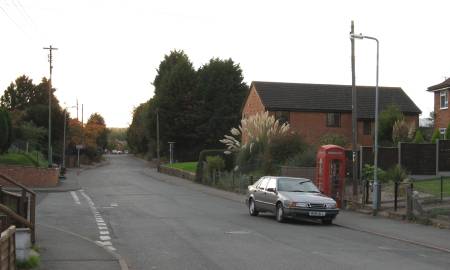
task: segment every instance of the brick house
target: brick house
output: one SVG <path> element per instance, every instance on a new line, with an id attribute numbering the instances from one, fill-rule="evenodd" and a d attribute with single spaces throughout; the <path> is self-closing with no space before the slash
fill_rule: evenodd
<path id="1" fill-rule="evenodd" d="M 352 137 L 352 87 L 347 85 L 312 84 L 268 82 L 254 81 L 251 85 L 250 90 L 242 109 L 242 117 L 244 118 L 259 112 L 267 111 L 281 121 L 289 122 L 293 131 L 299 133 L 308 144 L 316 144 L 324 134 L 339 134 L 343 136 L 350 142 Z M 359 145 L 368 146 L 373 144 L 374 115 L 375 101 L 375 87 L 357 86 L 357 104 L 358 108 L 357 135 Z M 397 87 L 379 87 L 380 112 L 390 105 L 396 105 L 405 116 L 406 121 L 418 127 L 421 111 L 402 89 Z"/>
<path id="2" fill-rule="evenodd" d="M 435 115 L 434 128 L 439 130 L 441 134 L 441 138 L 444 138 L 445 132 L 447 127 L 450 122 L 450 111 L 448 108 L 448 100 L 450 85 L 450 79 L 446 79 L 445 81 L 439 84 L 432 86 L 428 87 L 427 91 L 434 93 L 434 111 Z"/>

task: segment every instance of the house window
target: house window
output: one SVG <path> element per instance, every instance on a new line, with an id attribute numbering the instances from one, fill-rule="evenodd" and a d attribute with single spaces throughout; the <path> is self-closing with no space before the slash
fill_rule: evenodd
<path id="1" fill-rule="evenodd" d="M 445 138 L 446 128 L 441 128 L 439 129 L 440 131 L 440 139 L 445 140 L 443 139 L 447 139 Z"/>
<path id="2" fill-rule="evenodd" d="M 443 109 L 447 109 L 448 107 L 448 90 L 444 90 L 440 92 L 440 108 Z"/>
<path id="3" fill-rule="evenodd" d="M 372 131 L 371 130 L 371 121 L 364 121 L 363 124 L 363 135 L 371 135 Z"/>
<path id="4" fill-rule="evenodd" d="M 287 111 L 276 111 L 275 114 L 275 119 L 279 121 L 280 124 L 289 123 L 290 118 L 289 120 L 290 113 Z"/>
<path id="5" fill-rule="evenodd" d="M 328 113 L 327 116 L 327 126 L 330 127 L 340 127 L 341 125 L 341 117 L 340 113 Z"/>

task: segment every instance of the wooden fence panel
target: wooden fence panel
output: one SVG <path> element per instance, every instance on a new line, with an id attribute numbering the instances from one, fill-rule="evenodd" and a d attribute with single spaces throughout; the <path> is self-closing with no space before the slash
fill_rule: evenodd
<path id="1" fill-rule="evenodd" d="M 450 140 L 439 140 L 439 146 L 438 144 L 439 152 L 439 171 L 450 171 Z"/>
<path id="2" fill-rule="evenodd" d="M 378 167 L 384 170 L 388 170 L 394 166 L 398 164 L 398 148 L 396 147 L 379 147 L 378 150 Z M 365 164 L 372 165 L 373 165 L 374 161 L 374 154 L 372 150 L 372 147 L 361 147 L 362 162 L 363 168 Z"/>
<path id="3" fill-rule="evenodd" d="M 400 149 L 401 153 L 400 155 L 401 165 L 403 167 L 411 174 L 422 175 L 436 175 L 436 144 L 421 144 L 405 143 L 401 143 Z"/>
<path id="4" fill-rule="evenodd" d="M 16 268 L 15 244 L 15 226 L 11 226 L 10 228 L 5 231 L 1 233 L 0 242 L 0 270 L 15 270 Z"/>

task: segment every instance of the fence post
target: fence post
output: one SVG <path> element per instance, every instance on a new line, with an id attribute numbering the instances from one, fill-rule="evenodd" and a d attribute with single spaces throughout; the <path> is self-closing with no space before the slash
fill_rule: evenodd
<path id="1" fill-rule="evenodd" d="M 436 142 L 436 175 L 439 175 L 439 138 Z"/>
<path id="2" fill-rule="evenodd" d="M 394 210 L 396 213 L 397 209 L 398 195 L 398 184 L 399 186 L 398 182 L 395 182 L 394 185 Z"/>
<path id="3" fill-rule="evenodd" d="M 441 176 L 440 179 L 440 198 L 442 204 L 443 201 L 443 176 Z"/>
<path id="4" fill-rule="evenodd" d="M 410 219 L 413 217 L 413 183 L 410 184 L 410 185 L 406 187 L 406 216 L 409 220 Z"/>

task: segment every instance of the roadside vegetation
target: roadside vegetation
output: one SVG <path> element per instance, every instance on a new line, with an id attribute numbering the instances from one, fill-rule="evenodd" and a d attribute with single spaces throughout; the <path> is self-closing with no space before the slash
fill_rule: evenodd
<path id="1" fill-rule="evenodd" d="M 223 147 L 219 141 L 231 127 L 238 125 L 241 117 L 240 110 L 248 91 L 248 87 L 243 81 L 242 68 L 231 59 L 225 60 L 214 58 L 196 70 L 188 56 L 182 51 L 172 51 L 169 55 L 165 55 L 157 70 L 157 74 L 153 81 L 154 95 L 151 99 L 135 108 L 132 122 L 127 132 L 127 141 L 130 149 L 133 153 L 145 155 L 148 160 L 156 157 L 156 132 L 157 116 L 159 116 L 160 151 L 163 158 L 169 156 L 168 141 L 175 141 L 174 159 L 180 161 L 192 161 L 198 159 L 200 151 L 207 149 L 217 149 Z"/>
<path id="2" fill-rule="evenodd" d="M 22 75 L 9 85 L 0 98 L 0 154 L 9 151 L 12 155 L 1 158 L 4 163 L 27 164 L 25 156 L 38 156 L 35 163 L 39 165 L 44 163 L 40 161 L 48 158 L 48 110 L 50 82 L 45 77 L 37 85 L 27 75 Z M 82 144 L 86 146 L 82 152 L 92 160 L 98 159 L 106 145 L 107 129 L 103 118 L 98 112 L 90 116 L 88 122 L 83 125 L 76 119 L 71 119 L 69 113 L 65 114 L 55 94 L 56 89 L 52 89 L 51 108 L 51 119 L 52 157 L 54 163 L 61 164 L 62 160 L 64 125 L 65 120 L 67 125 L 66 133 L 67 139 L 66 155 L 76 154 L 76 145 Z"/>

